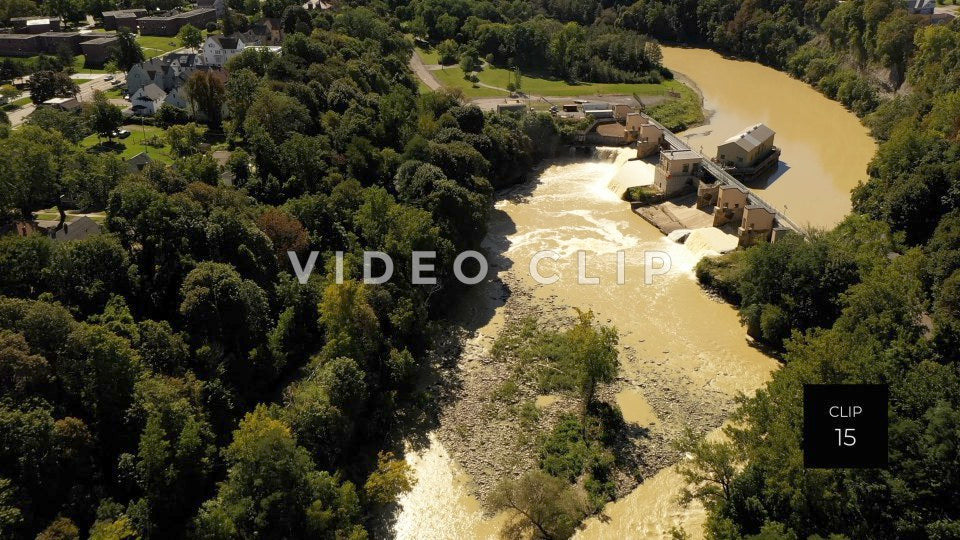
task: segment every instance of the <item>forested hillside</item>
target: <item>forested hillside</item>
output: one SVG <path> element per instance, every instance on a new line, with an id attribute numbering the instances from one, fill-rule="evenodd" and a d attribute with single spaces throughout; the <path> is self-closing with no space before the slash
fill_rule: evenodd
<path id="1" fill-rule="evenodd" d="M 699 279 L 737 304 L 750 333 L 783 356 L 784 366 L 755 398 L 743 399 L 726 443 L 683 442 L 680 447 L 698 457 L 684 469 L 696 486 L 690 494 L 705 501 L 710 511 L 708 534 L 713 538 L 802 538 L 813 537 L 946 539 L 960 537 L 960 480 L 954 472 L 960 469 L 960 362 L 956 347 L 960 322 L 960 250 L 958 192 L 960 185 L 960 117 L 958 25 L 930 26 L 922 18 L 907 15 L 895 2 L 844 2 L 803 15 L 788 9 L 747 9 L 747 2 L 707 40 L 716 46 L 788 69 L 860 114 L 881 143 L 862 184 L 852 194 L 855 213 L 832 231 L 813 233 L 808 241 L 797 238 L 700 263 Z M 889 463 L 887 470 L 804 470 L 801 449 L 802 385 L 808 383 L 885 383 L 891 385 Z M 755 29 L 782 27 L 795 36 L 799 27 L 812 41 L 780 52 L 750 48 L 749 41 L 723 44 L 730 32 L 753 30 L 739 23 L 747 18 L 770 21 Z M 873 70 L 889 74 L 889 78 L 863 75 Z M 777 36 L 762 43 L 780 43 Z"/>
<path id="2" fill-rule="evenodd" d="M 432 333 L 432 312 L 457 293 L 448 283 L 455 251 L 476 246 L 482 237 L 493 187 L 515 182 L 556 143 L 557 129 L 549 115 L 489 116 L 444 91 L 420 96 L 407 67 L 412 45 L 390 21 L 389 10 L 342 7 L 334 13 L 313 12 L 286 39 L 282 56 L 250 50 L 233 59 L 224 93 L 230 113 L 223 126 L 234 151 L 224 172 L 200 148 L 192 125 L 170 127 L 180 156 L 169 164 L 156 160 L 134 174 L 115 155 L 86 153 L 76 145 L 86 126 L 56 118 L 4 132 L 0 140 L 0 202 L 11 219 L 69 201 L 83 209 L 106 209 L 106 233 L 75 242 L 55 242 L 41 235 L 0 238 L 0 535 L 4 538 L 123 538 L 365 538 L 377 510 L 410 486 L 404 466 L 388 453 L 399 425 L 426 398 L 413 390 Z M 397 273 L 388 285 L 369 286 L 359 283 L 362 250 L 382 250 L 394 258 Z M 411 286 L 410 252 L 436 250 L 437 286 Z M 286 251 L 324 253 L 308 286 L 296 283 Z M 334 283 L 333 252 L 345 251 L 345 283 Z"/>

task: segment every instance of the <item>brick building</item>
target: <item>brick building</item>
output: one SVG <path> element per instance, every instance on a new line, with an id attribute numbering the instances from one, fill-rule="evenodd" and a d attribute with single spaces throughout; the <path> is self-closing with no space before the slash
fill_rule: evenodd
<path id="1" fill-rule="evenodd" d="M 85 58 L 85 67 L 101 67 L 112 57 L 118 41 L 117 36 L 108 36 L 82 42 L 80 45 L 82 53 Z"/>
<path id="2" fill-rule="evenodd" d="M 110 30 L 125 29 L 133 32 L 137 32 L 137 22 L 140 17 L 144 17 L 147 13 L 147 9 L 123 9 L 125 10 L 103 11 L 103 25 L 105 29 Z"/>
<path id="3" fill-rule="evenodd" d="M 190 25 L 201 29 L 205 28 L 208 23 L 217 21 L 216 9 L 200 8 L 191 11 L 162 16 L 142 17 L 138 20 L 138 25 L 142 35 L 161 36 L 175 36 L 183 26 Z"/>

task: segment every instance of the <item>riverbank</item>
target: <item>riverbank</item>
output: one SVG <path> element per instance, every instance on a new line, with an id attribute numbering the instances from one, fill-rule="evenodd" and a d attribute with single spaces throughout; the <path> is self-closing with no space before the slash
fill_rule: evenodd
<path id="1" fill-rule="evenodd" d="M 505 478 L 515 478 L 538 466 L 538 437 L 550 431 L 563 415 L 577 413 L 580 404 L 577 396 L 562 394 L 540 395 L 532 383 L 514 378 L 516 365 L 508 360 L 497 359 L 491 350 L 498 334 L 526 319 L 536 319 L 538 328 L 552 330 L 565 329 L 575 322 L 575 311 L 553 295 L 544 302 L 536 299 L 524 283 L 506 275 L 501 286 L 510 291 L 507 302 L 499 308 L 500 332 L 465 334 L 461 356 L 440 377 L 458 381 L 458 398 L 441 412 L 437 438 L 472 480 L 477 497 L 484 502 L 491 490 Z M 625 417 L 625 429 L 619 434 L 616 454 L 625 461 L 617 468 L 616 497 L 626 496 L 641 482 L 680 459 L 670 444 L 681 429 L 686 427 L 705 433 L 719 427 L 732 409 L 733 398 L 720 392 L 697 389 L 688 381 L 680 385 L 631 372 L 598 389 L 598 401 L 606 402 L 620 409 Z M 627 343 L 620 350 L 623 364 L 644 366 L 644 370 L 653 371 L 664 365 L 664 361 L 639 358 L 635 349 Z M 534 418 L 531 407 L 537 411 Z"/>
<path id="2" fill-rule="evenodd" d="M 541 328 L 561 328 L 573 321 L 575 307 L 594 312 L 599 323 L 619 328 L 621 373 L 617 381 L 600 389 L 599 399 L 619 407 L 627 423 L 614 449 L 620 461 L 615 470 L 615 496 L 627 496 L 679 459 L 669 442 L 686 426 L 705 433 L 719 426 L 733 407 L 733 395 L 754 389 L 765 380 L 776 363 L 748 346 L 736 315 L 730 307 L 705 295 L 693 280 L 692 270 L 700 255 L 669 240 L 637 216 L 608 188 L 630 155 L 630 149 L 604 149 L 592 158 L 549 160 L 525 184 L 500 193 L 482 246 L 490 262 L 489 280 L 471 289 L 450 319 L 459 323 L 456 336 L 463 350 L 454 357 L 434 361 L 442 369 L 438 379 L 449 385 L 430 444 L 409 451 L 406 458 L 423 482 L 402 500 L 396 528 L 397 538 L 495 538 L 497 518 L 483 515 L 481 504 L 496 484 L 538 466 L 537 436 L 553 427 L 562 414 L 577 411 L 578 401 L 573 395 L 539 395 L 532 386 L 509 387 L 512 363 L 496 360 L 490 349 L 497 338 L 512 322 L 533 316 Z M 643 278 L 644 253 L 650 249 L 670 254 L 673 271 L 645 285 Z M 560 277 L 553 285 L 539 285 L 528 275 L 530 257 L 542 250 L 555 251 L 559 258 L 539 265 L 544 274 L 557 272 Z M 600 286 L 577 285 L 577 251 L 589 252 L 589 273 L 602 281 Z M 680 507 L 671 494 L 659 505 L 672 516 L 670 525 L 686 525 L 687 510 Z M 616 286 L 616 252 L 624 252 L 627 282 Z M 460 501 L 440 512 L 431 501 L 438 499 Z M 436 481 L 437 474 L 456 481 L 451 485 Z"/>

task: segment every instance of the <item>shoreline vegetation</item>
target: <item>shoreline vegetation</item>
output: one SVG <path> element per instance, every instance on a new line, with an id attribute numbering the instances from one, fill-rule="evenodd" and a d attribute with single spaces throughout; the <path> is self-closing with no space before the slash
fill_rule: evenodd
<path id="1" fill-rule="evenodd" d="M 706 535 L 725 540 L 820 538 L 960 538 L 960 475 L 950 474 L 960 460 L 960 59 L 960 26 L 909 12 L 894 0 L 832 2 L 647 0 L 607 7 L 592 0 L 493 3 L 473 0 L 399 0 L 390 4 L 344 1 L 329 9 L 306 10 L 291 1 L 244 2 L 210 25 L 228 35 L 268 18 L 283 20 L 283 54 L 247 49 L 227 61 L 227 82 L 201 70 L 187 82 L 212 131 L 223 133 L 224 163 L 208 152 L 201 127 L 173 108 L 156 147 L 174 152 L 135 171 L 114 152 L 89 152 L 90 134 L 110 139 L 123 122 L 121 111 L 101 94 L 79 112 L 42 108 L 16 129 L 0 114 L 0 202 L 5 226 L 30 225 L 33 212 L 74 207 L 106 213 L 100 233 L 64 242 L 43 234 L 0 236 L 0 368 L 7 382 L 0 389 L 0 537 L 13 538 L 219 539 L 264 537 L 368 539 L 378 519 L 412 484 L 407 464 L 395 455 L 394 429 L 433 397 L 415 386 L 443 308 L 463 295 L 448 274 L 454 253 L 481 245 L 496 190 L 518 183 L 535 164 L 554 153 L 565 132 L 549 114 L 489 115 L 449 91 L 425 92 L 410 73 L 411 35 L 438 45 L 438 61 L 454 65 L 483 92 L 524 89 L 523 73 L 537 74 L 534 89 L 589 80 L 605 88 L 672 87 L 687 98 L 656 104 L 672 128 L 692 123 L 703 108 L 694 90 L 668 78 L 657 40 L 698 43 L 793 74 L 862 117 L 881 145 L 852 197 L 853 213 L 831 231 L 815 231 L 807 241 L 795 235 L 701 264 L 697 276 L 735 302 L 748 332 L 782 358 L 782 368 L 752 397 L 681 400 L 669 384 L 649 399 L 654 411 L 716 426 L 731 409 L 725 441 L 692 441 L 648 456 L 622 433 L 609 397 L 618 387 L 618 334 L 603 322 L 560 306 L 532 306 L 518 283 L 503 341 L 465 344 L 469 356 L 464 377 L 466 406 L 478 408 L 441 435 L 462 453 L 473 452 L 486 432 L 525 455 L 494 453 L 494 470 L 505 475 L 534 464 L 539 471 L 504 482 L 478 471 L 490 504 L 513 513 L 510 533 L 566 538 L 579 521 L 669 456 L 685 450 L 690 494 L 707 508 Z M 884 470 L 803 468 L 801 387 L 812 382 L 889 384 L 889 466 Z M 331 261 L 303 288 L 288 271 L 286 252 L 347 252 L 346 275 L 361 275 L 360 253 L 374 248 L 404 262 L 412 251 L 437 251 L 438 286 L 427 289 L 404 279 L 382 286 L 334 280 Z M 30 83 L 34 102 L 76 91 L 64 72 L 83 59 L 66 50 L 61 55 L 0 61 L 5 79 L 37 71 Z M 178 45 L 172 38 L 143 45 L 122 33 L 117 60 L 123 68 Z M 3 6 L 3 20 L 41 10 L 30 0 Z M 57 14 L 76 22 L 85 16 L 78 4 L 57 4 Z M 549 525 L 520 517 L 532 506 L 555 520 Z M 519 66 L 519 81 L 494 68 L 484 75 L 482 66 Z M 543 421 L 539 436 L 521 440 L 523 428 Z M 407 278 L 414 270 L 401 261 L 396 271 Z M 476 455 L 469 467 L 489 465 Z"/>
<path id="2" fill-rule="evenodd" d="M 439 417 L 438 438 L 473 480 L 479 500 L 486 504 L 503 478 L 517 478 L 540 466 L 544 440 L 565 418 L 579 414 L 581 405 L 575 389 L 561 385 L 555 388 L 531 375 L 546 358 L 523 348 L 537 335 L 554 335 L 570 329 L 578 320 L 574 306 L 563 305 L 554 297 L 545 303 L 534 299 L 524 283 L 506 273 L 500 273 L 496 286 L 509 292 L 498 314 L 502 321 L 496 336 L 467 331 L 457 326 L 448 331 L 457 336 L 459 353 L 453 361 L 449 351 L 435 351 L 435 362 L 441 366 L 442 379 L 458 381 L 458 394 L 444 408 Z M 610 465 L 610 484 L 589 515 L 597 512 L 604 503 L 621 498 L 633 490 L 644 479 L 677 462 L 681 454 L 671 445 L 682 433 L 678 419 L 697 434 L 705 434 L 721 426 L 735 406 L 733 397 L 688 387 L 642 383 L 621 372 L 613 381 L 597 387 L 597 402 L 610 422 L 610 450 L 615 459 Z M 642 426 L 625 422 L 613 396 L 627 388 L 641 388 L 657 419 L 654 424 Z M 617 351 L 627 364 L 639 363 L 635 350 L 618 346 Z"/>

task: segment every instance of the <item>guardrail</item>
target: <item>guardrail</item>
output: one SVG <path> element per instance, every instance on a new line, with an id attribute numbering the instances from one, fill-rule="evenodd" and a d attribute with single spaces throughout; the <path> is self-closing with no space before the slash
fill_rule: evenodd
<path id="1" fill-rule="evenodd" d="M 641 113 L 645 118 L 663 131 L 666 141 L 673 147 L 680 150 L 689 150 L 701 157 L 703 167 L 720 182 L 738 187 L 748 193 L 751 203 L 760 206 L 775 215 L 778 223 L 806 236 L 806 230 L 798 225 L 780 211 L 767 203 L 746 186 L 723 169 L 718 165 L 698 151 L 693 149 L 673 133 L 658 122 L 644 113 Z"/>

